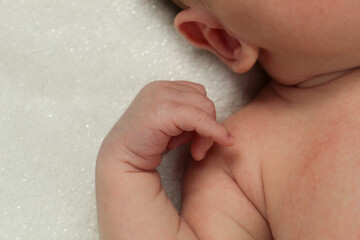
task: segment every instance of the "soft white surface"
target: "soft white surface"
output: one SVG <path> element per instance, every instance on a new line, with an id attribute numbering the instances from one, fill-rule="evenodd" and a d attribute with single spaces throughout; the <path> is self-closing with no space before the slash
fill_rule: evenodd
<path id="1" fill-rule="evenodd" d="M 185 79 L 205 84 L 210 96 L 214 101 L 221 121 L 245 103 L 257 87 L 261 75 L 256 70 L 245 76 L 235 76 L 212 56 L 189 46 L 173 29 L 171 22 L 177 10 L 165 0 L 66 0 L 60 1 L 38 0 L 1 0 L 0 5 L 0 191 L 0 239 L 24 239 L 28 240 L 51 239 L 98 239 L 95 201 L 94 172 L 97 152 L 104 136 L 121 115 L 138 91 L 148 82 L 159 79 Z M 180 201 L 179 181 L 182 175 L 183 163 L 188 156 L 185 147 L 166 156 L 160 169 L 165 187 L 178 208 Z"/>

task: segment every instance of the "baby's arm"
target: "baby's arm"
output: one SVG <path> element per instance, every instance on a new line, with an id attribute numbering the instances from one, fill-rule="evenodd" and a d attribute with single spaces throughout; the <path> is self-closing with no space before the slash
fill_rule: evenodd
<path id="1" fill-rule="evenodd" d="M 233 139 L 228 134 L 224 127 L 216 122 L 215 111 L 213 104 L 206 96 L 205 89 L 200 85 L 188 82 L 154 82 L 145 87 L 139 94 L 129 108 L 112 129 L 103 142 L 98 157 L 96 171 L 96 189 L 100 238 L 104 240 L 127 239 L 162 239 L 166 240 L 177 239 L 198 239 L 185 221 L 181 219 L 161 186 L 159 174 L 155 169 L 160 163 L 162 153 L 168 149 L 173 149 L 181 144 L 193 141 L 191 151 L 194 159 L 200 160 L 204 158 L 208 150 L 215 142 L 223 146 L 232 145 Z"/>

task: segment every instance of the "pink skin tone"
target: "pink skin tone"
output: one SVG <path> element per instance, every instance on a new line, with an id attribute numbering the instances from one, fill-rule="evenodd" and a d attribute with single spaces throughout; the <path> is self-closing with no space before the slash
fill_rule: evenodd
<path id="1" fill-rule="evenodd" d="M 189 7 L 177 15 L 174 26 L 193 45 L 212 52 L 237 73 L 247 72 L 258 59 L 272 78 L 270 82 L 252 102 L 221 124 L 217 123 L 214 106 L 201 85 L 188 82 L 155 82 L 145 87 L 104 140 L 97 160 L 96 181 L 99 227 L 101 239 L 311 239 L 360 239 L 360 133 L 360 69 L 360 2 L 356 0 L 321 0 L 317 1 L 263 0 L 184 0 L 181 5 Z M 158 173 L 154 169 L 160 164 L 162 152 L 192 141 L 191 154 L 196 161 L 191 162 L 184 181 L 182 210 L 179 216 L 161 186 Z"/>

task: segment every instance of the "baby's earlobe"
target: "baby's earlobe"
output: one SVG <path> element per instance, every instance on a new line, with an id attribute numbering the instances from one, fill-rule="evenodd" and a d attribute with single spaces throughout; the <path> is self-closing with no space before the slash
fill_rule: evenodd
<path id="1" fill-rule="evenodd" d="M 253 46 L 249 44 L 244 41 L 241 42 L 241 47 L 237 48 L 234 52 L 235 59 L 230 65 L 233 71 L 240 74 L 248 72 L 256 63 L 259 57 L 260 48 Z"/>

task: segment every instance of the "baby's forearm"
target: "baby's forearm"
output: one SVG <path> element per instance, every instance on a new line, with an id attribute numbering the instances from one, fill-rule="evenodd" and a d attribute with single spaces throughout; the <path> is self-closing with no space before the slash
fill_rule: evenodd
<path id="1" fill-rule="evenodd" d="M 105 151 L 107 146 L 103 147 L 99 154 L 96 169 L 96 189 L 100 240 L 106 240 L 129 239 L 133 240 L 140 239 L 162 239 L 166 240 L 179 239 L 196 239 L 195 235 L 190 228 L 179 216 L 176 210 L 167 196 L 161 185 L 159 173 L 155 170 L 151 171 L 144 171 L 134 166 L 123 155 Z"/>

